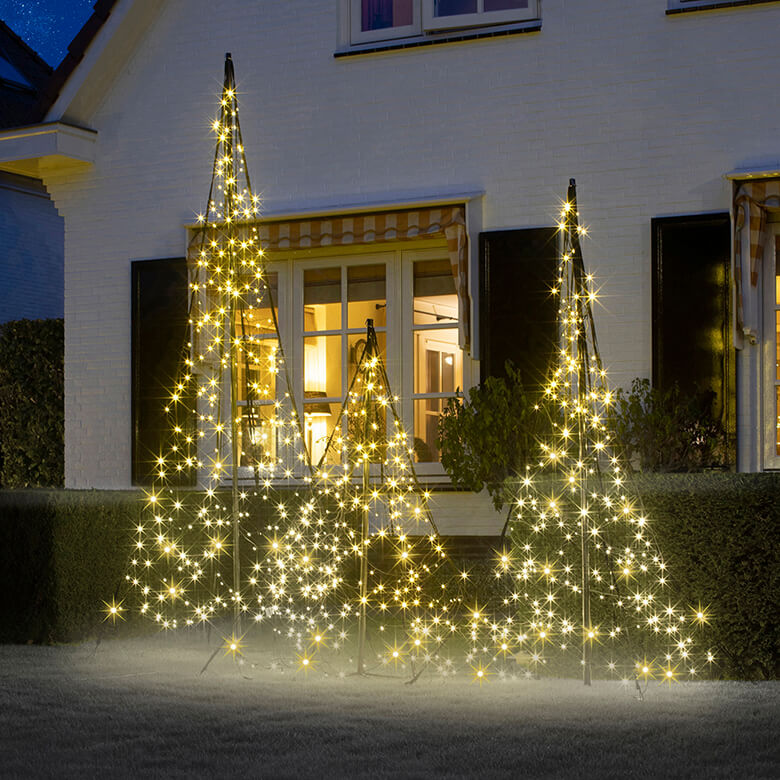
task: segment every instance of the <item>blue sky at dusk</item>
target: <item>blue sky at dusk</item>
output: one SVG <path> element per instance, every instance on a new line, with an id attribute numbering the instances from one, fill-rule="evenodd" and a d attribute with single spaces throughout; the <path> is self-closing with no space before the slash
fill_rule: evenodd
<path id="1" fill-rule="evenodd" d="M 0 0 L 0 18 L 45 60 L 55 68 L 65 55 L 69 43 L 91 14 L 95 0 Z"/>

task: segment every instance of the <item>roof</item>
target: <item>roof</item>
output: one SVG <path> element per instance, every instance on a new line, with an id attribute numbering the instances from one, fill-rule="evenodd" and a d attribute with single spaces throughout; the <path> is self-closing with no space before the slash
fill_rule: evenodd
<path id="1" fill-rule="evenodd" d="M 67 53 L 52 75 L 45 87 L 41 90 L 38 105 L 38 113 L 34 121 L 41 121 L 50 107 L 54 104 L 62 88 L 83 58 L 88 48 L 109 17 L 118 0 L 98 0 L 93 7 L 93 12 L 68 46 Z"/>
<path id="2" fill-rule="evenodd" d="M 93 7 L 93 12 L 68 46 L 67 54 L 54 70 L 6 24 L 0 20 L 0 128 L 7 128 L 31 125 L 42 121 L 50 107 L 54 104 L 61 90 L 83 58 L 88 48 L 109 17 L 118 0 L 97 0 Z"/>
<path id="3" fill-rule="evenodd" d="M 7 25 L 0 20 L 0 127 L 10 127 L 28 124 L 40 118 L 38 106 L 41 92 L 52 77 L 52 68 Z"/>

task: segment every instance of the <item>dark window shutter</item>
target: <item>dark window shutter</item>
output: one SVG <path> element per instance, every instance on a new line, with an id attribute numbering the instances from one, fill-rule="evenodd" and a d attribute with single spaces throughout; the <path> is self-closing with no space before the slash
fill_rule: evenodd
<path id="1" fill-rule="evenodd" d="M 526 390 L 534 392 L 546 381 L 557 339 L 557 321 L 558 299 L 550 293 L 556 282 L 559 254 L 559 236 L 556 228 L 533 228 L 527 229 L 488 232 L 480 234 L 480 344 L 481 378 L 505 375 L 504 362 L 509 359 L 518 367 Z"/>
<path id="2" fill-rule="evenodd" d="M 735 420 L 735 363 L 732 346 L 730 322 L 730 221 L 728 213 L 652 219 L 653 290 L 653 318 L 652 322 L 653 350 L 653 385 L 665 391 L 677 382 L 683 392 L 712 391 L 714 398 L 713 410 L 733 440 Z"/>
<path id="3" fill-rule="evenodd" d="M 183 258 L 166 259 L 132 262 L 132 482 L 138 486 L 151 483 L 154 462 L 169 431 L 170 423 L 164 411 L 164 407 L 181 367 L 184 346 L 188 337 L 188 284 L 186 262 Z"/>

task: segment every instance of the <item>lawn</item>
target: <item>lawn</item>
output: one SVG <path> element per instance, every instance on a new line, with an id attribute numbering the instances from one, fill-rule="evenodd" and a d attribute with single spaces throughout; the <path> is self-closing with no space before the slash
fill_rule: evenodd
<path id="1" fill-rule="evenodd" d="M 445 678 L 425 674 L 412 686 L 399 677 L 361 678 L 314 672 L 281 671 L 267 654 L 248 652 L 241 667 L 220 652 L 202 676 L 198 674 L 212 653 L 204 639 L 167 635 L 71 646 L 0 646 L 0 775 L 4 777 L 85 776 L 192 777 L 196 776 L 309 777 L 640 777 L 777 777 L 780 773 L 777 746 L 780 705 L 780 683 L 705 682 L 665 684 L 651 681 L 640 701 L 632 684 L 598 681 L 588 690 L 577 680 L 533 679 L 519 673 L 491 677 L 480 686 L 466 673 Z"/>

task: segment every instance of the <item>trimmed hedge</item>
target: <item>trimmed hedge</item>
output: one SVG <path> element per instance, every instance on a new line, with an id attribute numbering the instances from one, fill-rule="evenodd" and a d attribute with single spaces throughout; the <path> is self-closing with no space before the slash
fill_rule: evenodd
<path id="1" fill-rule="evenodd" d="M 682 604 L 694 606 L 700 602 L 709 607 L 711 616 L 709 634 L 723 677 L 738 679 L 777 679 L 780 675 L 780 473 L 748 474 L 707 473 L 691 474 L 642 475 L 635 480 L 652 524 L 653 532 L 670 569 L 670 581 L 673 597 Z"/>
<path id="2" fill-rule="evenodd" d="M 670 598 L 685 606 L 706 605 L 711 615 L 708 645 L 715 650 L 721 677 L 736 679 L 780 678 L 780 474 L 643 474 L 626 492 L 639 491 L 670 572 Z M 0 642 L 54 642 L 82 640 L 95 635 L 101 628 L 103 601 L 110 601 L 123 579 L 135 527 L 144 505 L 140 493 L 44 491 L 0 491 L 0 587 L 8 605 L 0 613 Z"/>
<path id="3" fill-rule="evenodd" d="M 83 640 L 96 635 L 104 618 L 103 601 L 111 601 L 125 574 L 133 528 L 137 523 L 143 504 L 138 493 L 114 493 L 90 491 L 1 491 L 0 496 L 0 586 L 6 602 L 0 618 L 0 641 L 45 643 Z"/>
<path id="4" fill-rule="evenodd" d="M 11 321 L 0 325 L 0 485 L 7 488 L 24 487 L 58 487 L 63 485 L 64 456 L 63 356 L 64 352 L 63 319 Z"/>

